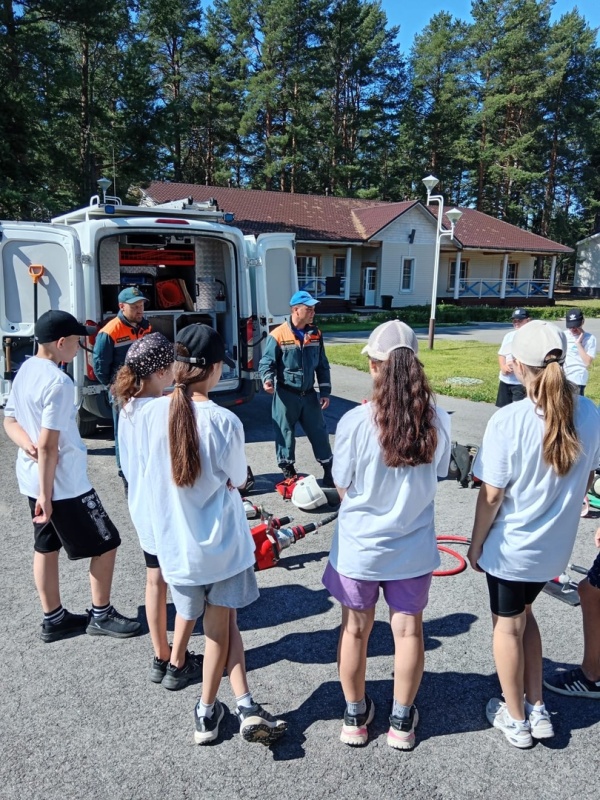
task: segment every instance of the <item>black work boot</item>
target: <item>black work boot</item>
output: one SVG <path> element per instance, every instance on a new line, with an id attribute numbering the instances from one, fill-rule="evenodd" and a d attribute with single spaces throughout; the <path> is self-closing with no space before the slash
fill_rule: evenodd
<path id="1" fill-rule="evenodd" d="M 293 463 L 281 463 L 279 466 L 283 473 L 284 479 L 295 478 L 297 474 Z"/>
<path id="2" fill-rule="evenodd" d="M 324 472 L 322 481 L 322 485 L 326 488 L 335 488 L 334 480 L 332 474 L 332 461 L 330 461 L 322 464 Z"/>

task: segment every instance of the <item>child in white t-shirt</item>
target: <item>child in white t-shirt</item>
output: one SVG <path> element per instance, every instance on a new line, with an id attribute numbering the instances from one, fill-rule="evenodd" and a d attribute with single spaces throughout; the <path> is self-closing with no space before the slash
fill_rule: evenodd
<path id="1" fill-rule="evenodd" d="M 551 324 L 535 320 L 516 332 L 512 345 L 515 372 L 526 388 L 528 398 L 497 411 L 489 422 L 473 470 L 482 481 L 468 556 L 473 569 L 486 573 L 494 628 L 493 639 L 494 657 L 505 702 L 493 697 L 485 709 L 490 724 L 502 730 L 509 742 L 520 749 L 532 746 L 532 740 L 553 737 L 553 726 L 542 697 L 542 648 L 540 634 L 531 606 L 547 581 L 562 573 L 567 566 L 576 535 L 582 500 L 600 458 L 600 412 L 590 400 L 576 395 L 562 368 L 567 348 L 564 334 Z"/>
<path id="2" fill-rule="evenodd" d="M 365 690 L 367 649 L 380 587 L 390 608 L 390 622 L 395 643 L 394 694 L 387 741 L 392 748 L 407 750 L 414 748 L 418 713 L 414 702 L 424 669 L 424 648 L 422 622 L 433 571 L 440 564 L 434 528 L 434 500 L 438 479 L 448 474 L 450 455 L 450 417 L 436 406 L 422 366 L 417 357 L 418 345 L 414 332 L 401 321 L 393 320 L 374 329 L 363 352 L 369 356 L 374 386 L 373 400 L 346 413 L 337 426 L 332 473 L 342 500 L 330 555 L 322 583 L 342 605 L 342 620 L 338 653 L 339 674 L 347 706 L 340 741 L 353 746 L 366 744 L 375 706 Z"/>
<path id="3" fill-rule="evenodd" d="M 19 447 L 16 469 L 20 492 L 28 498 L 34 529 L 34 578 L 44 615 L 40 637 L 46 643 L 81 633 L 119 638 L 136 636 L 141 630 L 140 622 L 125 617 L 115 610 L 110 601 L 116 550 L 122 540 L 87 477 L 87 450 L 78 432 L 73 381 L 58 365 L 72 363 L 79 349 L 81 337 L 87 336 L 87 329 L 66 311 L 51 310 L 41 315 L 34 326 L 38 347 L 37 354 L 23 363 L 16 375 L 4 413 L 4 427 L 7 434 Z M 92 609 L 89 614 L 73 614 L 62 606 L 59 582 L 59 553 L 63 547 L 70 560 L 89 558 Z"/>
<path id="4" fill-rule="evenodd" d="M 195 708 L 195 742 L 205 744 L 217 739 L 224 709 L 216 695 L 225 668 L 236 697 L 236 713 L 243 739 L 267 744 L 282 736 L 287 726 L 285 722 L 274 718 L 253 700 L 247 685 L 243 644 L 237 624 L 236 609 L 244 607 L 258 598 L 258 590 L 254 573 L 254 545 L 238 488 L 246 482 L 247 472 L 242 424 L 234 414 L 211 401 L 208 394 L 220 380 L 223 362 L 234 365 L 226 354 L 224 341 L 215 329 L 205 325 L 190 325 L 178 333 L 173 395 L 149 402 L 141 412 L 142 436 L 140 452 L 152 523 L 153 550 L 157 555 L 164 578 L 169 585 L 177 612 L 191 633 L 198 617 L 203 616 L 205 643 L 202 695 Z"/>
<path id="5" fill-rule="evenodd" d="M 596 338 L 591 334 L 583 330 L 585 319 L 582 310 L 574 307 L 566 314 L 566 329 L 565 333 L 567 346 L 564 370 L 568 379 L 578 387 L 579 393 L 583 396 L 589 377 L 589 368 L 596 356 L 597 345 Z"/>
<path id="6" fill-rule="evenodd" d="M 145 600 L 147 621 L 155 654 L 150 672 L 150 679 L 170 690 L 182 689 L 192 681 L 200 679 L 202 674 L 202 657 L 187 652 L 189 633 L 185 621 L 176 615 L 173 648 L 169 646 L 167 635 L 167 585 L 162 575 L 155 550 L 149 515 L 148 488 L 140 472 L 141 411 L 146 404 L 162 395 L 165 389 L 172 384 L 175 355 L 174 346 L 162 333 L 152 333 L 134 342 L 128 350 L 124 366 L 119 369 L 113 384 L 113 394 L 120 408 L 118 432 L 121 468 L 128 483 L 128 504 L 131 517 L 139 537 L 147 569 L 147 576 Z"/>

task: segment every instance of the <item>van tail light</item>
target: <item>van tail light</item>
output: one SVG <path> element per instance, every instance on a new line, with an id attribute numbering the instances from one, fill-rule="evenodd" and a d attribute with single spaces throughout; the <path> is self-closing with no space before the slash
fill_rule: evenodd
<path id="1" fill-rule="evenodd" d="M 253 321 L 251 317 L 246 320 L 246 342 L 247 362 L 246 366 L 248 370 L 254 369 L 253 349 L 252 344 L 254 332 L 253 325 Z"/>
<path id="2" fill-rule="evenodd" d="M 86 349 L 84 350 L 85 356 L 86 374 L 89 380 L 97 380 L 96 376 L 93 369 L 92 351 L 96 340 L 96 333 L 86 337 Z M 88 327 L 99 327 L 97 323 L 90 320 L 86 320 L 85 325 Z"/>

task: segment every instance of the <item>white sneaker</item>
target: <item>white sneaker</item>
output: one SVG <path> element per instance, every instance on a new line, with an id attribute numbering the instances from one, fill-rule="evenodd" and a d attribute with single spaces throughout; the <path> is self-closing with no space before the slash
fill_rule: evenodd
<path id="1" fill-rule="evenodd" d="M 522 721 L 517 721 L 511 718 L 509 714 L 505 703 L 498 698 L 491 698 L 486 707 L 486 716 L 491 725 L 503 731 L 505 736 L 511 745 L 521 749 L 525 749 L 531 747 L 533 743 L 532 735 L 529 720 Z"/>
<path id="2" fill-rule="evenodd" d="M 554 737 L 554 732 L 550 714 L 545 708 L 540 712 L 535 706 L 533 710 L 529 715 L 529 719 L 531 734 L 534 739 L 544 739 Z"/>

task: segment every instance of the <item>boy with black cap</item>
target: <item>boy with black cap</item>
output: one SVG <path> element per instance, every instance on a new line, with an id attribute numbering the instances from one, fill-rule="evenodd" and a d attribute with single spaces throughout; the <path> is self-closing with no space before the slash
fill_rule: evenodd
<path id="1" fill-rule="evenodd" d="M 524 387 L 514 373 L 513 367 L 514 363 L 511 351 L 512 341 L 517 330 L 531 320 L 527 308 L 515 308 L 512 314 L 513 330 L 509 331 L 504 337 L 498 353 L 498 358 L 500 370 L 499 377 L 499 385 L 496 403 L 496 407 L 500 408 L 525 398 L 526 392 Z"/>
<path id="2" fill-rule="evenodd" d="M 580 395 L 584 395 L 589 376 L 589 367 L 596 355 L 597 344 L 596 339 L 593 335 L 583 330 L 584 318 L 582 310 L 578 308 L 571 308 L 566 316 L 566 327 L 567 351 L 564 369 L 567 378 L 578 387 Z"/>
<path id="3" fill-rule="evenodd" d="M 36 356 L 25 361 L 16 375 L 5 410 L 4 427 L 9 438 L 19 446 L 16 469 L 20 492 L 28 497 L 34 528 L 34 577 L 44 614 L 41 635 L 43 642 L 51 642 L 78 633 L 127 638 L 140 632 L 140 624 L 119 614 L 109 602 L 116 551 L 121 541 L 117 530 L 105 511 L 87 476 L 87 452 L 77 428 L 72 379 L 59 368 L 60 363 L 71 363 L 78 352 L 80 337 L 87 335 L 87 329 L 66 311 L 52 310 L 41 315 L 35 325 L 35 335 L 39 346 Z M 60 597 L 58 558 L 62 546 L 70 560 L 90 558 L 90 574 L 92 609 L 89 616 L 73 614 L 63 608 Z"/>

